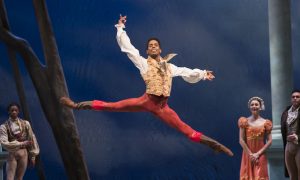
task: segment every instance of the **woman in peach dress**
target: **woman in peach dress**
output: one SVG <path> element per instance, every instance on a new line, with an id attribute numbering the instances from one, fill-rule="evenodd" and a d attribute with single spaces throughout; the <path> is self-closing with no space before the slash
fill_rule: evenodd
<path id="1" fill-rule="evenodd" d="M 238 123 L 240 129 L 239 138 L 240 144 L 243 149 L 241 165 L 240 172 L 240 180 L 269 180 L 267 165 L 267 158 L 265 152 L 267 148 L 271 145 L 272 141 L 271 131 L 272 129 L 272 122 L 260 116 L 260 111 L 264 109 L 264 101 L 259 97 L 252 97 L 248 102 L 248 106 L 252 115 L 248 118 L 244 117 L 240 117 Z"/>

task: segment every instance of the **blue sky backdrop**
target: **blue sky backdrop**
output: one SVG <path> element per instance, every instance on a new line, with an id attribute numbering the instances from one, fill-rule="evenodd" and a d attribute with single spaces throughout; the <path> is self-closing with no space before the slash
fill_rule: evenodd
<path id="1" fill-rule="evenodd" d="M 159 37 L 164 55 L 174 52 L 178 54 L 172 61 L 176 66 L 214 70 L 216 79 L 211 82 L 201 81 L 196 84 L 188 84 L 179 77 L 174 79 L 172 93 L 169 104 L 186 123 L 232 148 L 235 154 L 233 159 L 222 154 L 216 155 L 206 146 L 193 143 L 149 113 L 115 113 L 84 111 L 76 111 L 75 115 L 83 149 L 91 179 L 199 179 L 203 180 L 224 179 L 238 179 L 241 155 L 242 150 L 238 141 L 238 130 L 237 121 L 240 116 L 249 116 L 247 101 L 251 96 L 260 96 L 265 100 L 266 110 L 261 116 L 271 119 L 271 100 L 268 22 L 268 2 L 260 0 L 201 0 L 184 1 L 178 0 L 112 0 L 106 1 L 88 0 L 76 0 L 70 1 L 52 0 L 47 3 L 70 95 L 76 101 L 99 99 L 109 101 L 114 101 L 142 95 L 146 89 L 138 71 L 125 55 L 121 53 L 115 38 L 116 32 L 115 26 L 120 14 L 127 16 L 126 30 L 132 42 L 142 55 L 146 57 L 145 44 L 149 37 Z M 32 118 L 32 124 L 41 147 L 41 155 L 45 168 L 47 179 L 66 179 L 65 171 L 49 126 L 44 116 L 31 81 L 20 57 L 19 64 L 21 69 Z M 5 2 L 12 32 L 28 41 L 43 63 L 44 62 L 42 49 L 38 30 L 31 1 L 23 0 L 10 0 Z M 18 101 L 15 85 L 5 46 L 2 42 L 0 48 L 0 76 L 1 80 L 0 93 L 0 123 L 4 122 L 7 118 L 6 105 L 12 101 Z M 295 87 L 300 87 L 300 50 L 300 1 L 292 0 L 292 23 L 294 78 Z M 28 170 L 25 179 L 37 179 L 34 170 Z"/>

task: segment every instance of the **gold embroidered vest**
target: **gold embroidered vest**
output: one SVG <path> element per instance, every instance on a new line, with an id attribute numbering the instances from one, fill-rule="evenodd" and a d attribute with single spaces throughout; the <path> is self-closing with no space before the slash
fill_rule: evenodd
<path id="1" fill-rule="evenodd" d="M 149 57 L 147 61 L 148 65 L 148 69 L 146 73 L 147 74 L 142 75 L 146 85 L 146 93 L 148 94 L 152 94 L 157 96 L 161 96 L 161 95 L 166 97 L 170 96 L 171 89 L 172 83 L 172 77 L 170 63 L 166 63 L 177 54 L 170 54 L 163 58 L 162 58 L 160 62 L 157 62 L 156 60 Z"/>

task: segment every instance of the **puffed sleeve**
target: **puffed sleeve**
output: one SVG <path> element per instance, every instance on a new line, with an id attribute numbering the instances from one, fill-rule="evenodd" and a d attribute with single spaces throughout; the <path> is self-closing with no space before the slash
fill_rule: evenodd
<path id="1" fill-rule="evenodd" d="M 126 27 L 123 24 L 121 25 L 118 24 L 114 26 L 117 28 L 117 34 L 116 36 L 118 44 L 122 52 L 126 53 L 129 58 L 140 71 L 141 74 L 145 74 L 147 71 L 148 66 L 147 61 L 148 60 L 144 58 L 140 55 L 139 50 L 136 49 L 131 43 L 131 41 L 126 32 L 122 29 Z"/>
<path id="2" fill-rule="evenodd" d="M 200 81 L 201 80 L 205 80 L 206 76 L 204 75 L 208 72 L 206 70 L 202 70 L 195 68 L 197 69 L 192 69 L 184 67 L 178 67 L 175 65 L 170 63 L 171 67 L 172 75 L 172 77 L 180 76 L 187 82 L 192 83 L 196 83 Z"/>
<path id="3" fill-rule="evenodd" d="M 245 128 L 249 125 L 248 124 L 247 118 L 243 117 L 240 117 L 238 121 L 238 124 L 239 128 Z"/>
<path id="4" fill-rule="evenodd" d="M 271 133 L 273 126 L 272 122 L 270 120 L 266 120 L 265 124 L 264 125 L 265 129 L 267 133 Z"/>
<path id="5" fill-rule="evenodd" d="M 32 141 L 33 145 L 28 148 L 30 158 L 33 159 L 39 154 L 40 150 L 39 146 L 34 133 L 33 133 L 30 123 L 27 121 L 25 121 L 28 134 L 29 140 Z"/>

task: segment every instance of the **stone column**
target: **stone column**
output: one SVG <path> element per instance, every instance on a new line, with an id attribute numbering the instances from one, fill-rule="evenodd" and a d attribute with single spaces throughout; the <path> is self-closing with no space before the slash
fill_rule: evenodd
<path id="1" fill-rule="evenodd" d="M 291 27 L 290 8 L 290 0 L 268 0 L 269 26 L 270 55 L 271 82 L 272 104 L 272 118 L 274 127 L 272 133 L 273 141 L 272 145 L 268 151 L 269 165 L 269 171 L 270 179 L 275 180 L 284 180 L 284 161 L 283 159 L 284 155 L 281 135 L 280 128 L 280 120 L 281 114 L 286 107 L 286 106 L 290 104 L 290 94 L 293 88 L 292 59 Z"/>

